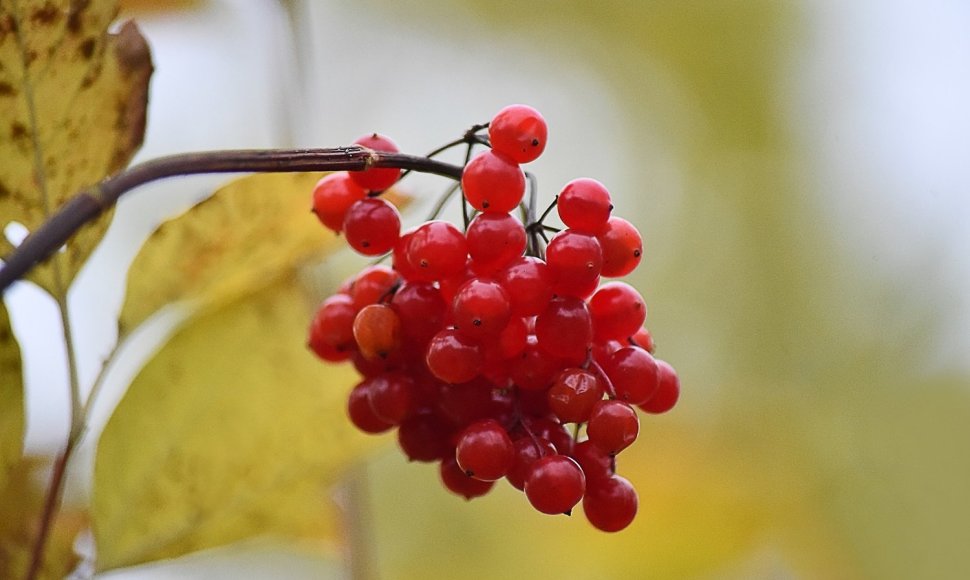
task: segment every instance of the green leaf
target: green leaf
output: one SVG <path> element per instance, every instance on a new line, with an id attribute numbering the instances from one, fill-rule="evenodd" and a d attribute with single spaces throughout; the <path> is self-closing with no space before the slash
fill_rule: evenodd
<path id="1" fill-rule="evenodd" d="M 23 395 L 22 365 L 19 345 L 13 333 L 6 308 L 0 300 L 0 491 L 5 488 L 10 472 L 21 458 L 25 423 L 25 417 Z"/>
<path id="2" fill-rule="evenodd" d="M 318 256 L 329 246 L 334 247 L 337 237 L 322 226 L 311 212 L 311 192 L 322 173 L 293 173 L 289 174 L 257 174 L 234 180 L 183 214 L 162 224 L 146 242 L 129 269 L 126 299 L 119 318 L 120 333 L 126 334 L 162 307 L 173 302 L 188 300 L 201 311 L 225 304 L 276 280 L 310 258 Z"/>
<path id="3" fill-rule="evenodd" d="M 98 569 L 105 570 L 176 556 L 262 534 L 331 539 L 336 535 L 325 488 L 349 465 L 382 439 L 361 435 L 345 416 L 346 395 L 357 378 L 352 367 L 321 364 L 305 347 L 305 334 L 312 308 L 291 275 L 251 296 L 196 317 L 161 349 L 136 378 L 103 431 L 97 450 L 93 498 L 93 525 L 98 548 Z"/>
<path id="4" fill-rule="evenodd" d="M 0 5 L 0 141 L 0 231 L 10 222 L 19 222 L 32 232 L 74 193 L 125 167 L 141 144 L 144 132 L 148 85 L 152 70 L 149 48 L 134 23 L 125 23 L 115 35 L 106 31 L 117 15 L 116 1 L 28 0 L 4 0 Z M 50 292 L 62 295 L 108 227 L 108 214 L 85 228 L 67 244 L 66 252 L 57 254 L 60 272 L 55 276 L 50 262 L 35 269 L 31 277 Z M 1 249 L 10 251 L 9 242 Z"/>

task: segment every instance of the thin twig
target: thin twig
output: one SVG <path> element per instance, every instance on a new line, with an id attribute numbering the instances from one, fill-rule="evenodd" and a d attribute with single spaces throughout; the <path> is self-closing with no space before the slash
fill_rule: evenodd
<path id="1" fill-rule="evenodd" d="M 116 203 L 121 196 L 141 185 L 160 179 L 182 175 L 216 173 L 243 173 L 363 170 L 372 167 L 399 168 L 440 175 L 457 180 L 461 178 L 462 167 L 414 155 L 378 152 L 359 146 L 324 149 L 280 150 L 234 150 L 190 153 L 159 158 L 137 165 L 105 179 L 98 184 L 75 195 L 4 259 L 5 264 L 0 271 L 0 292 L 25 275 L 33 267 L 51 256 L 77 231 Z"/>

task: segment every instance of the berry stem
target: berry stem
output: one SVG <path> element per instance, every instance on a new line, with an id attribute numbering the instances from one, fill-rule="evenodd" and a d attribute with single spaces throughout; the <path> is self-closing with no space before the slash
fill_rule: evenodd
<path id="1" fill-rule="evenodd" d="M 599 377 L 604 383 L 606 392 L 610 399 L 615 399 L 617 398 L 615 389 L 611 381 L 599 363 L 595 359 L 591 358 L 590 361 L 590 367 L 597 373 Z"/>
<path id="2" fill-rule="evenodd" d="M 458 181 L 461 177 L 462 167 L 418 156 L 398 153 L 382 153 L 358 146 L 322 149 L 276 150 L 231 150 L 190 153 L 168 156 L 144 162 L 107 178 L 95 185 L 76 194 L 4 259 L 5 264 L 0 271 L 0 292 L 25 275 L 37 264 L 50 257 L 79 229 L 116 204 L 119 198 L 129 191 L 152 181 L 175 176 L 214 173 L 251 173 L 326 171 L 358 171 L 373 167 L 408 169 L 448 177 Z"/>

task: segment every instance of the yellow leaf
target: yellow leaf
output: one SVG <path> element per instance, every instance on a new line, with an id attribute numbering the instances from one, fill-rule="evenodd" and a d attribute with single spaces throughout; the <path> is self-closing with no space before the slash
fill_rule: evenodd
<path id="1" fill-rule="evenodd" d="M 23 386 L 20 351 L 18 343 L 12 331 L 7 311 L 2 301 L 0 301 L 0 490 L 4 489 L 10 472 L 21 457 L 24 426 Z"/>
<path id="2" fill-rule="evenodd" d="M 33 547 L 37 535 L 44 499 L 46 478 L 45 459 L 33 457 L 25 457 L 18 461 L 11 470 L 6 486 L 0 489 L 0 578 L 23 578 L 29 566 Z M 38 578 L 45 579 L 60 579 L 66 577 L 78 564 L 79 558 L 73 548 L 77 534 L 89 524 L 86 512 L 75 505 L 62 505 L 50 531 L 43 561 Z"/>
<path id="3" fill-rule="evenodd" d="M 0 159 L 4 160 L 0 174 L 0 231 L 10 222 L 19 222 L 32 232 L 57 208 L 79 190 L 126 166 L 143 140 L 148 83 L 152 70 L 149 48 L 135 25 L 127 22 L 116 35 L 106 32 L 118 12 L 115 1 L 25 0 L 4 0 L 0 6 L 0 129 Z M 50 263 L 35 269 L 32 278 L 54 294 L 62 294 L 104 233 L 111 216 L 106 215 L 81 231 L 67 246 L 67 252 L 56 254 L 61 272 L 53 276 Z"/>
<path id="4" fill-rule="evenodd" d="M 305 333 L 312 309 L 291 275 L 251 296 L 193 319 L 190 325 L 178 332 L 138 375 L 107 424 L 98 446 L 94 477 L 93 516 L 100 571 L 175 556 L 263 534 L 332 539 L 335 525 L 325 488 L 366 449 L 381 440 L 357 433 L 345 415 L 346 396 L 357 375 L 350 366 L 323 365 L 305 348 Z"/>
<path id="5" fill-rule="evenodd" d="M 185 213 L 162 224 L 146 242 L 129 269 L 126 299 L 119 318 L 119 326 L 123 334 L 129 332 L 164 305 L 181 300 L 193 300 L 197 309 L 217 307 L 276 280 L 336 241 L 336 237 L 322 226 L 311 212 L 311 192 L 321 173 L 294 173 L 290 174 L 257 174 L 234 180 Z"/>

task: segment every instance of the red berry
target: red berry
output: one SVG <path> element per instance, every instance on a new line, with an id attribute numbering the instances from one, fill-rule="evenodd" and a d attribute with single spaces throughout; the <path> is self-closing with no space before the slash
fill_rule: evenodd
<path id="1" fill-rule="evenodd" d="M 414 231 L 406 249 L 407 258 L 412 268 L 420 273 L 421 279 L 427 281 L 440 280 L 457 274 L 465 268 L 467 256 L 467 245 L 465 237 L 457 227 L 450 223 L 439 220 L 425 222 Z"/>
<path id="2" fill-rule="evenodd" d="M 482 355 L 480 346 L 453 329 L 445 329 L 438 332 L 430 341 L 426 356 L 426 363 L 430 371 L 439 379 L 447 383 L 455 384 L 462 383 L 472 380 L 480 374 L 482 366 Z"/>
<path id="3" fill-rule="evenodd" d="M 471 424 L 462 433 L 459 438 L 456 449 L 456 460 L 466 475 L 485 481 L 494 481 L 504 476 L 511 466 L 514 458 L 514 451 L 513 444 L 508 434 L 500 424 L 493 419 L 485 419 Z"/>
<path id="4" fill-rule="evenodd" d="M 554 290 L 557 294 L 584 297 L 590 294 L 595 287 L 596 281 L 600 275 L 603 263 L 603 254 L 599 243 L 595 237 L 570 229 L 560 232 L 551 240 L 546 250 L 546 259 L 555 281 Z"/>
<path id="5" fill-rule="evenodd" d="M 667 412 L 675 406 L 679 398 L 680 386 L 678 375 L 671 365 L 664 360 L 655 359 L 658 368 L 659 376 L 659 386 L 657 390 L 648 400 L 637 406 L 644 411 L 653 414 L 658 414 Z"/>
<path id="6" fill-rule="evenodd" d="M 611 282 L 601 286 L 593 295 L 589 302 L 589 309 L 593 325 L 594 335 L 597 341 L 612 339 L 620 340 L 625 339 L 635 334 L 642 326 L 647 314 L 647 308 L 643 299 L 639 292 L 631 286 L 623 282 Z"/>
<path id="7" fill-rule="evenodd" d="M 368 395 L 370 404 L 375 416 L 384 421 L 393 425 L 399 425 L 410 413 L 413 407 L 414 391 L 414 381 L 407 375 L 403 373 L 387 373 L 371 378 Z"/>
<path id="8" fill-rule="evenodd" d="M 349 208 L 357 201 L 363 199 L 366 195 L 366 191 L 355 183 L 349 176 L 347 172 L 330 173 L 319 181 L 313 191 L 313 211 L 324 226 L 335 232 L 341 232 L 345 216 Z"/>
<path id="9" fill-rule="evenodd" d="M 614 457 L 604 451 L 590 440 L 586 440 L 576 444 L 571 455 L 577 462 L 583 470 L 588 486 L 595 480 L 609 477 L 613 475 L 615 471 L 614 466 L 615 461 Z"/>
<path id="10" fill-rule="evenodd" d="M 585 477 L 578 464 L 572 458 L 559 454 L 542 457 L 534 462 L 525 483 L 524 489 L 527 497 L 535 509 L 545 514 L 569 514 L 571 510 L 583 497 L 585 490 Z"/>
<path id="11" fill-rule="evenodd" d="M 368 305 L 384 301 L 390 298 L 394 288 L 400 283 L 401 277 L 397 272 L 387 266 L 379 265 L 374 265 L 366 268 L 359 273 L 351 285 L 349 292 L 356 308 L 360 309 Z"/>
<path id="12" fill-rule="evenodd" d="M 443 328 L 447 310 L 446 304 L 438 289 L 431 284 L 418 282 L 405 282 L 397 291 L 391 300 L 391 306 L 397 313 L 401 321 L 402 334 L 406 341 L 415 343 L 423 347 L 437 332 Z"/>
<path id="13" fill-rule="evenodd" d="M 365 379 L 351 390 L 348 401 L 348 414 L 352 422 L 357 428 L 366 433 L 377 434 L 391 429 L 394 425 L 377 417 L 371 406 L 369 393 L 372 387 L 372 379 Z"/>
<path id="14" fill-rule="evenodd" d="M 401 169 L 395 168 L 370 168 L 365 170 L 350 173 L 351 179 L 361 187 L 371 191 L 382 191 L 392 186 L 399 178 L 401 174 Z M 380 152 L 397 153 L 399 150 L 395 143 L 385 136 L 375 133 L 358 138 L 354 143 L 371 149 Z"/>
<path id="15" fill-rule="evenodd" d="M 599 380 L 596 376 L 588 371 L 578 368 L 567 368 L 561 372 L 553 382 L 547 393 L 550 408 L 562 422 L 582 423 L 588 420 L 596 402 L 602 399 L 604 392 Z"/>
<path id="16" fill-rule="evenodd" d="M 634 405 L 638 405 L 644 403 L 652 397 L 659 387 L 660 376 L 656 361 L 652 355 L 639 347 L 629 346 L 613 352 L 603 366 L 604 371 L 612 384 L 615 396 L 619 399 Z"/>
<path id="17" fill-rule="evenodd" d="M 511 105 L 504 108 L 496 114 L 490 122 L 488 132 L 491 145 L 493 149 L 506 155 L 517 163 L 527 163 L 533 161 L 541 155 L 545 147 L 547 139 L 547 125 L 540 113 L 533 108 L 526 105 Z"/>
<path id="18" fill-rule="evenodd" d="M 466 233 L 468 252 L 472 259 L 475 271 L 481 274 L 488 274 L 508 265 L 514 260 L 522 256 L 526 246 L 526 234 L 522 223 L 510 214 L 504 213 L 482 213 L 475 217 L 470 224 Z"/>
<path id="19" fill-rule="evenodd" d="M 560 193 L 557 199 L 557 210 L 562 221 L 569 228 L 578 231 L 595 235 L 604 232 L 613 207 L 609 192 L 600 182 L 589 178 L 580 178 L 567 183 Z"/>
<path id="20" fill-rule="evenodd" d="M 615 532 L 624 529 L 632 522 L 636 515 L 638 507 L 638 498 L 635 490 L 628 480 L 617 475 L 611 477 L 588 482 L 583 501 L 584 514 L 593 526 L 602 531 L 609 532 Z"/>
<path id="21" fill-rule="evenodd" d="M 453 320 L 457 330 L 468 337 L 480 340 L 497 336 L 505 327 L 510 319 L 509 297 L 501 285 L 491 280 L 479 278 L 473 278 L 465 283 L 458 291 L 453 300 L 452 307 Z"/>
<path id="22" fill-rule="evenodd" d="M 593 338 L 592 324 L 587 304 L 579 298 L 565 296 L 552 299 L 546 308 L 535 319 L 535 333 L 539 348 L 547 354 L 577 365 L 582 364 L 585 360 Z"/>
<path id="23" fill-rule="evenodd" d="M 431 413 L 426 412 L 411 416 L 403 421 L 398 430 L 398 438 L 399 444 L 405 454 L 410 460 L 425 462 L 437 461 L 453 455 L 453 450 L 449 442 L 450 430 L 444 422 Z"/>
<path id="24" fill-rule="evenodd" d="M 556 374 L 562 367 L 561 360 L 548 354 L 540 349 L 534 335 L 529 335 L 526 345 L 522 352 L 510 365 L 510 377 L 516 386 L 528 390 L 542 390 L 547 388 Z"/>
<path id="25" fill-rule="evenodd" d="M 629 337 L 629 340 L 637 346 L 642 348 L 652 354 L 654 354 L 655 348 L 655 344 L 652 336 L 648 329 L 642 326 L 633 336 Z"/>
<path id="26" fill-rule="evenodd" d="M 380 255 L 391 251 L 398 239 L 400 231 L 400 216 L 397 209 L 385 200 L 378 198 L 365 198 L 354 203 L 348 210 L 344 221 L 343 228 L 349 245 L 360 254 L 371 256 Z"/>
<path id="27" fill-rule="evenodd" d="M 525 178 L 523 172 L 514 161 L 500 153 L 490 150 L 482 153 L 471 160 L 464 169 L 461 180 L 462 188 L 466 199 L 472 207 L 482 212 L 509 213 L 517 207 L 523 196 L 525 189 Z"/>
<path id="28" fill-rule="evenodd" d="M 613 216 L 609 219 L 605 231 L 599 234 L 597 238 L 602 248 L 603 262 L 601 276 L 616 277 L 624 276 L 632 272 L 640 264 L 642 253 L 642 239 L 637 229 L 625 219 Z"/>
<path id="29" fill-rule="evenodd" d="M 612 455 L 617 454 L 635 441 L 639 432 L 639 421 L 635 411 L 630 405 L 618 400 L 604 400 L 597 403 L 594 407 L 587 426 L 587 434 L 590 441 L 605 452 Z"/>
<path id="30" fill-rule="evenodd" d="M 545 309 L 552 295 L 553 275 L 548 266 L 543 260 L 535 257 L 526 256 L 518 259 L 496 274 L 496 279 L 505 289 L 509 295 L 512 314 L 522 316 L 533 316 Z"/>
<path id="31" fill-rule="evenodd" d="M 357 346 L 353 336 L 353 322 L 356 315 L 356 310 L 350 297 L 342 294 L 337 294 L 326 299 L 318 309 L 311 323 L 309 332 L 308 345 L 318 356 L 324 360 L 335 362 L 343 361 L 348 359 Z"/>
<path id="32" fill-rule="evenodd" d="M 440 476 L 445 487 L 454 493 L 463 497 L 468 500 L 485 495 L 494 485 L 494 481 L 484 481 L 469 477 L 462 471 L 454 457 L 443 459 L 440 465 Z"/>

